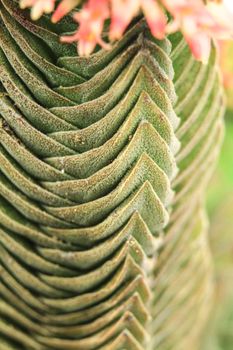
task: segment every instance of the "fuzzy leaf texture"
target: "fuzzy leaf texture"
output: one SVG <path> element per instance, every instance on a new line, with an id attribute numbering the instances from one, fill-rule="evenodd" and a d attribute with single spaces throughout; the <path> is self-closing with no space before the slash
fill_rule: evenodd
<path id="1" fill-rule="evenodd" d="M 218 69 L 216 50 L 213 46 L 208 66 L 195 61 L 181 35 L 175 34 L 162 41 L 154 40 L 143 19 L 132 25 L 121 40 L 108 52 L 100 49 L 89 57 L 78 57 L 75 46 L 59 43 L 60 34 L 74 30 L 70 17 L 53 26 L 47 15 L 32 23 L 27 12 L 19 10 L 17 1 L 0 0 L 0 144 L 0 335 L 1 349 L 68 350 L 166 350 L 199 349 L 201 334 L 210 309 L 213 292 L 213 274 L 207 234 L 208 228 L 203 201 L 205 189 L 214 168 L 222 139 L 224 104 Z"/>

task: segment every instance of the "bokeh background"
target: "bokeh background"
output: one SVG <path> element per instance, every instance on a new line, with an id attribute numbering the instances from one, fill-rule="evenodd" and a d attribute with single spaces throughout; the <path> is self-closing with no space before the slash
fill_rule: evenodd
<path id="1" fill-rule="evenodd" d="M 233 43 L 226 43 L 222 49 L 222 65 L 226 90 L 228 106 L 226 116 L 226 124 L 225 139 L 219 161 L 218 166 L 210 184 L 207 199 L 207 203 L 210 220 L 210 241 L 214 258 L 214 262 L 216 270 L 216 294 L 215 307 L 210 318 L 209 326 L 205 336 L 203 350 L 233 350 Z"/>

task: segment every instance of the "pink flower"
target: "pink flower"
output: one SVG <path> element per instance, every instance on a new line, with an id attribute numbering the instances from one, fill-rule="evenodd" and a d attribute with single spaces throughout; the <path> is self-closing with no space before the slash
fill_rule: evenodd
<path id="1" fill-rule="evenodd" d="M 74 35 L 61 38 L 62 42 L 66 42 L 68 43 L 78 41 L 78 51 L 79 55 L 83 56 L 87 56 L 91 54 L 95 48 L 96 44 L 98 44 L 108 50 L 109 45 L 102 40 L 101 36 L 105 20 L 109 17 L 109 7 L 108 0 L 89 0 L 84 6 L 82 10 L 74 15 L 74 19 L 79 23 L 79 27 L 77 31 Z"/>
<path id="2" fill-rule="evenodd" d="M 232 23 L 233 15 L 227 24 L 225 20 L 227 16 L 222 14 L 226 11 L 224 3 L 214 3 L 212 2 L 205 5 L 202 0 L 163 0 L 164 4 L 173 16 L 175 20 L 169 24 L 167 28 L 167 32 L 172 32 L 177 30 L 181 30 L 195 57 L 197 59 L 204 63 L 208 62 L 208 60 L 211 48 L 211 38 L 230 37 L 232 34 L 232 25 L 228 25 Z"/>
<path id="3" fill-rule="evenodd" d="M 111 17 L 110 38 L 113 39 L 118 39 L 121 37 L 133 18 L 135 16 L 142 10 L 145 16 L 149 26 L 154 36 L 160 39 L 164 38 L 167 19 L 161 7 L 156 0 L 111 0 L 111 5 L 112 13 Z"/>
<path id="4" fill-rule="evenodd" d="M 50 13 L 53 11 L 55 4 L 55 0 L 20 0 L 20 6 L 23 10 L 24 9 L 28 7 L 32 7 L 31 12 L 31 17 L 34 21 L 35 20 L 39 19 L 42 15 L 44 13 Z"/>
<path id="5" fill-rule="evenodd" d="M 76 33 L 69 37 L 62 37 L 62 42 L 78 42 L 78 51 L 80 55 L 89 55 L 94 49 L 97 43 L 108 50 L 109 45 L 103 41 L 101 36 L 103 29 L 105 20 L 111 18 L 109 38 L 113 40 L 121 38 L 124 32 L 134 17 L 143 12 L 153 35 L 159 39 L 163 39 L 166 33 L 171 33 L 178 30 L 182 32 L 196 59 L 206 63 L 208 60 L 211 48 L 211 41 L 213 38 L 220 39 L 233 38 L 233 0 L 158 0 L 86 0 L 83 7 L 80 12 L 75 14 L 74 19 L 79 23 L 79 27 Z M 20 0 L 21 7 L 23 8 L 32 6 L 32 18 L 37 19 L 44 13 L 52 12 L 54 8 L 55 0 Z M 65 15 L 83 1 L 81 0 L 61 0 L 52 17 L 52 21 L 57 22 Z M 167 19 L 162 6 L 169 11 L 173 18 L 171 22 L 167 24 Z"/>

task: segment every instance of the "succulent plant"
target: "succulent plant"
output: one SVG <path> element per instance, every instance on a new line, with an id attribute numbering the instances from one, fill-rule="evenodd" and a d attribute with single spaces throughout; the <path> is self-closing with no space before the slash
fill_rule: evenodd
<path id="1" fill-rule="evenodd" d="M 213 296 L 212 264 L 208 241 L 208 228 L 203 197 L 219 153 L 223 132 L 224 99 L 219 75 L 216 49 L 214 44 L 208 65 L 195 61 L 181 34 L 177 33 L 159 41 L 152 37 L 143 18 L 136 21 L 108 53 L 101 48 L 88 57 L 78 57 L 75 45 L 60 44 L 59 37 L 61 33 L 72 31 L 72 21 L 68 18 L 53 26 L 46 15 L 33 24 L 26 12 L 18 9 L 17 1 L 0 0 L 1 23 L 0 28 L 0 140 L 1 144 L 0 163 L 0 335 L 1 349 L 124 350 L 137 350 L 199 349 L 200 335 L 207 319 Z"/>

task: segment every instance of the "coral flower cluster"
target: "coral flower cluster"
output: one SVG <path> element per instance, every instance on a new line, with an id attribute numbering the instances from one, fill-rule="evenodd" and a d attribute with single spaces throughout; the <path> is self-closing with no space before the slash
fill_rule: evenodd
<path id="1" fill-rule="evenodd" d="M 64 42 L 77 42 L 79 54 L 86 56 L 93 52 L 97 44 L 106 49 L 110 48 L 110 44 L 105 42 L 102 37 L 105 20 L 110 19 L 110 25 L 109 36 L 110 42 L 120 38 L 134 17 L 143 12 L 152 33 L 157 39 L 163 39 L 166 34 L 180 30 L 186 39 L 195 57 L 204 63 L 208 61 L 212 39 L 226 39 L 233 38 L 233 0 L 211 0 L 207 1 L 201 0 L 89 0 L 85 1 L 77 0 L 62 0 L 55 9 L 56 0 L 21 0 L 20 3 L 21 8 L 32 7 L 31 13 L 32 19 L 37 19 L 44 13 L 49 13 L 53 12 L 52 21 L 57 22 L 75 8 L 82 3 L 83 5 L 73 16 L 75 21 L 79 24 L 77 32 L 70 36 L 60 38 Z M 170 13 L 172 19 L 168 21 L 166 11 Z"/>

